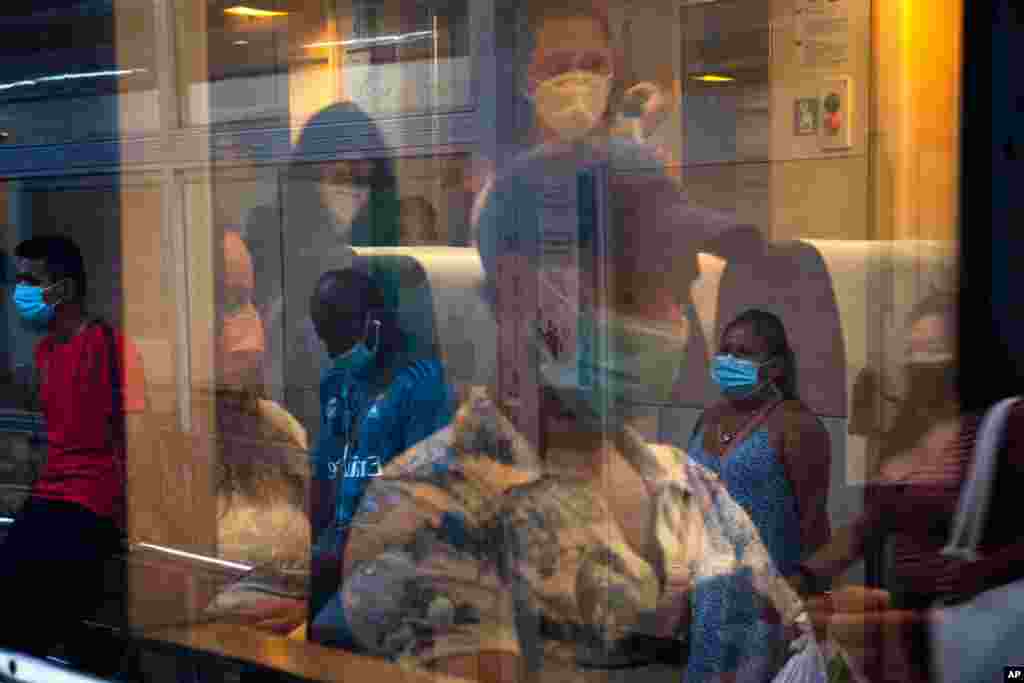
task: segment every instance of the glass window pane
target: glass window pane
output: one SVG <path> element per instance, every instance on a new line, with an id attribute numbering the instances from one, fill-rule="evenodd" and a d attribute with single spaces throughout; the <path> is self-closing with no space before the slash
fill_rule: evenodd
<path id="1" fill-rule="evenodd" d="M 157 81 L 153 5 L 145 2 L 118 2 L 106 1 L 73 4 L 63 3 L 26 3 L 24 12 L 11 5 L 0 16 L 0 104 L 0 130 L 6 144 L 33 144 L 110 139 L 122 136 L 157 132 L 161 119 Z"/>
<path id="2" fill-rule="evenodd" d="M 0 335 L 0 529 L 19 526 L 32 487 L 45 499 L 48 463 L 68 462 L 52 378 L 47 403 L 32 400 L 39 340 L 21 322 L 65 291 L 25 289 L 46 280 L 11 253 L 29 235 L 70 235 L 80 242 L 89 271 L 89 310 L 119 324 L 138 352 L 145 378 L 145 419 L 130 420 L 126 476 L 130 549 L 104 607 L 139 640 L 148 675 L 247 679 L 249 664 L 318 680 L 448 674 L 492 683 L 496 672 L 582 681 L 613 674 L 661 680 L 774 679 L 783 663 L 795 616 L 831 581 L 837 609 L 871 596 L 903 610 L 934 604 L 962 566 L 941 556 L 969 451 L 951 448 L 960 411 L 955 381 L 959 203 L 962 0 L 713 0 L 479 0 L 56 0 L 10 6 L 0 15 L 0 103 L 0 249 L 6 261 Z M 861 631 L 847 646 L 850 677 L 926 679 L 924 655 Z M 214 654 L 201 660 L 160 648 L 161 641 Z"/>
<path id="3" fill-rule="evenodd" d="M 350 100 L 372 115 L 382 115 L 463 108 L 470 105 L 468 11 L 465 1 L 439 5 L 417 2 L 327 2 L 264 3 L 258 8 L 236 3 L 201 3 L 190 0 L 179 0 L 182 103 L 186 121 L 194 126 L 242 122 L 263 126 L 302 121 L 332 101 Z"/>

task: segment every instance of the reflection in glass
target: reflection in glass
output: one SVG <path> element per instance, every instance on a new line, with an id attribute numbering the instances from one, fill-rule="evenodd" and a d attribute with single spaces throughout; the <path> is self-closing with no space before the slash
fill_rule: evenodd
<path id="1" fill-rule="evenodd" d="M 113 2 L 51 8 L 39 3 L 26 4 L 23 11 L 12 5 L 1 10 L 0 25 L 0 128 L 6 132 L 5 143 L 33 144 L 116 138 L 120 135 L 156 132 L 161 124 L 154 33 L 153 7 L 144 4 L 120 5 L 116 14 Z"/>

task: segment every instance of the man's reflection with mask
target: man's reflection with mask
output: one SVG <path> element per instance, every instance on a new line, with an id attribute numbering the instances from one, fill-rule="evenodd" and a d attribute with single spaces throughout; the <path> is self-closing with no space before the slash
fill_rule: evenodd
<path id="1" fill-rule="evenodd" d="M 485 279 L 485 296 L 496 316 L 499 364 L 495 383 L 470 391 L 451 425 L 391 461 L 369 485 L 350 527 L 341 588 L 333 599 L 359 649 L 416 668 L 501 683 L 513 680 L 587 681 L 594 669 L 632 667 L 645 681 L 680 680 L 688 631 L 688 599 L 695 583 L 717 577 L 733 582 L 744 597 L 741 605 L 726 605 L 729 646 L 711 658 L 691 655 L 686 680 L 769 680 L 774 671 L 776 638 L 743 638 L 736 625 L 756 622 L 767 635 L 796 620 L 802 605 L 774 567 L 753 523 L 706 470 L 673 447 L 648 444 L 625 420 L 632 404 L 667 402 L 694 327 L 681 301 L 697 273 L 696 248 L 734 228 L 734 223 L 690 204 L 647 147 L 609 134 L 617 60 L 607 16 L 598 2 L 526 3 L 532 52 L 522 79 L 534 108 L 538 144 L 498 170 L 480 207 L 477 245 Z"/>
<path id="2" fill-rule="evenodd" d="M 219 274 L 220 316 L 217 343 L 217 377 L 216 408 L 219 442 L 216 481 L 218 509 L 218 550 L 221 558 L 260 567 L 300 568 L 307 563 L 310 531 L 305 509 L 308 477 L 305 455 L 307 444 L 305 430 L 281 406 L 265 398 L 260 380 L 265 351 L 265 336 L 262 321 L 252 300 L 255 280 L 250 254 L 239 232 L 232 230 L 224 232 L 222 249 L 223 261 Z"/>

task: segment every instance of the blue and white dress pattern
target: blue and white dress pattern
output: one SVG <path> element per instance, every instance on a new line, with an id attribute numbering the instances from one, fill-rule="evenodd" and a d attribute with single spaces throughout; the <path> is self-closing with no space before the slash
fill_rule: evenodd
<path id="1" fill-rule="evenodd" d="M 709 542 L 723 545 L 722 554 L 729 555 L 729 548 L 740 558 L 751 545 L 766 548 L 777 571 L 785 577 L 795 571 L 801 556 L 800 524 L 795 496 L 779 456 L 771 443 L 768 431 L 762 428 L 751 432 L 723 458 L 704 449 L 704 429 L 698 429 L 689 443 L 688 457 L 717 475 L 731 504 L 740 506 L 749 520 L 732 520 L 723 508 L 705 518 Z M 784 652 L 785 636 L 783 627 L 762 608 L 760 595 L 744 571 L 717 572 L 709 567 L 698 573 L 691 601 L 691 638 L 686 683 L 714 680 L 720 674 L 735 672 L 739 681 L 768 681 L 773 675 Z"/>

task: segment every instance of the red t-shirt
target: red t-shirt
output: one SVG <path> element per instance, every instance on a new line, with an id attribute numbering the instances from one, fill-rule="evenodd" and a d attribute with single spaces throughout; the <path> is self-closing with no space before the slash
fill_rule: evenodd
<path id="1" fill-rule="evenodd" d="M 35 349 L 36 364 L 41 378 L 40 392 L 48 439 L 48 458 L 33 490 L 33 495 L 47 499 L 77 503 L 100 515 L 122 522 L 125 485 L 124 446 L 113 441 L 111 417 L 114 407 L 114 396 L 111 385 L 110 353 L 107 334 L 99 324 L 91 324 L 65 343 L 59 343 L 52 334 L 44 338 Z M 145 409 L 144 372 L 137 349 L 119 333 L 115 331 L 121 367 L 123 412 L 137 412 Z"/>

